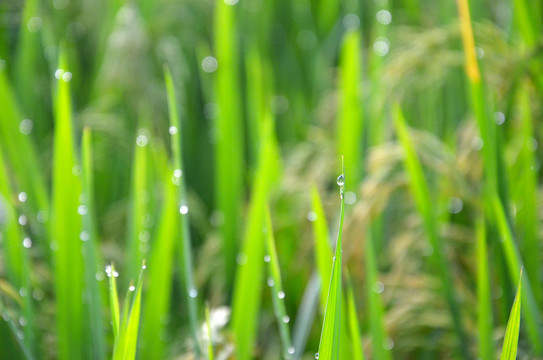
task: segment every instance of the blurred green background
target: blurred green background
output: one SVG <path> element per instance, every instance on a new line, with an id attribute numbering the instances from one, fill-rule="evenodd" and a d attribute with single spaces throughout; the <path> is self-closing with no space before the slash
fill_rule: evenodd
<path id="1" fill-rule="evenodd" d="M 340 359 L 372 359 L 497 359 L 523 265 L 523 309 L 518 359 L 543 358 L 541 232 L 541 98 L 543 91 L 541 24 L 542 2 L 523 0 L 432 1 L 396 0 L 178 0 L 51 0 L 0 0 L 0 312 L 0 359 L 103 359 L 111 357 L 119 340 L 111 328 L 111 308 L 107 264 L 115 263 L 121 300 L 131 295 L 130 280 L 137 280 L 143 258 L 147 268 L 142 277 L 141 317 L 135 314 L 138 359 L 179 359 L 210 358 L 204 307 L 210 307 L 211 337 L 216 359 L 312 359 L 317 353 L 339 216 L 340 198 L 336 178 L 341 172 L 341 155 L 345 160 L 345 219 L 343 234 L 344 297 Z M 269 241 L 278 249 L 275 257 Z"/>

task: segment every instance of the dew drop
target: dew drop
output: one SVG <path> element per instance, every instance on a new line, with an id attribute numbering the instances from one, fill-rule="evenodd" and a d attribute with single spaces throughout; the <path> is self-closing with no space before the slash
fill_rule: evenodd
<path id="1" fill-rule="evenodd" d="M 140 232 L 138 238 L 140 242 L 144 242 L 144 243 L 149 241 L 150 239 L 150 232 L 145 230 Z"/>
<path id="2" fill-rule="evenodd" d="M 27 320 L 23 317 L 21 316 L 19 319 L 19 324 L 23 327 L 25 327 L 27 324 Z"/>
<path id="3" fill-rule="evenodd" d="M 295 348 L 292 346 L 290 346 L 287 350 L 288 354 L 292 354 L 291 355 L 295 353 Z"/>
<path id="4" fill-rule="evenodd" d="M 72 174 L 75 176 L 80 176 L 82 172 L 82 169 L 80 165 L 74 165 L 72 168 Z"/>
<path id="5" fill-rule="evenodd" d="M 62 75 L 62 80 L 67 83 L 71 81 L 72 77 L 72 73 L 70 72 L 64 72 Z"/>
<path id="6" fill-rule="evenodd" d="M 271 257 L 269 255 L 265 255 L 264 257 L 264 261 L 267 263 L 269 263 L 271 261 Z"/>
<path id="7" fill-rule="evenodd" d="M 32 241 L 29 237 L 25 237 L 27 238 L 24 238 L 23 242 L 23 246 L 26 248 L 30 248 L 32 245 Z"/>
<path id="8" fill-rule="evenodd" d="M 345 179 L 344 174 L 340 174 L 342 175 L 339 175 L 336 181 L 338 186 L 344 186 L 345 182 Z"/>
<path id="9" fill-rule="evenodd" d="M 77 210 L 77 211 L 79 215 L 83 215 L 87 214 L 87 207 L 84 205 L 80 205 Z"/>
<path id="10" fill-rule="evenodd" d="M 129 287 L 129 291 L 133 292 L 134 290 L 135 292 L 135 288 L 136 289 L 134 285 L 130 285 Z"/>
<path id="11" fill-rule="evenodd" d="M 355 14 L 347 14 L 343 19 L 343 24 L 346 29 L 351 30 L 355 30 L 359 28 L 360 24 L 360 18 Z"/>
<path id="12" fill-rule="evenodd" d="M 86 231 L 82 231 L 80 234 L 80 240 L 84 241 L 88 241 L 90 237 L 90 234 Z"/>
<path id="13" fill-rule="evenodd" d="M 147 268 L 145 264 L 143 264 L 141 268 L 144 270 Z"/>
<path id="14" fill-rule="evenodd" d="M 39 288 L 35 288 L 32 293 L 33 298 L 37 301 L 40 301 L 44 299 L 44 294 L 43 290 Z"/>
<path id="15" fill-rule="evenodd" d="M 357 198 L 355 193 L 351 191 L 349 191 L 345 193 L 345 202 L 347 205 L 351 205 L 355 203 Z"/>
<path id="16" fill-rule="evenodd" d="M 149 141 L 147 136 L 143 134 L 139 134 L 136 140 L 137 145 L 141 147 L 145 147 L 148 143 Z"/>
<path id="17" fill-rule="evenodd" d="M 207 56 L 202 60 L 202 64 L 201 64 L 203 71 L 208 73 L 212 73 L 216 71 L 218 67 L 218 62 L 216 58 L 212 56 Z"/>
<path id="18" fill-rule="evenodd" d="M 170 126 L 169 131 L 170 134 L 172 135 L 177 134 L 178 131 L 177 127 L 173 126 Z"/>
<path id="19" fill-rule="evenodd" d="M 390 44 L 390 43 L 388 39 L 383 37 L 379 37 L 373 45 L 373 49 L 375 53 L 379 56 L 383 57 L 384 56 L 389 52 Z"/>
<path id="20" fill-rule="evenodd" d="M 22 297 L 26 297 L 28 294 L 28 292 L 26 288 L 23 287 L 19 289 L 19 295 Z"/>
<path id="21" fill-rule="evenodd" d="M 39 17 L 32 17 L 27 23 L 27 28 L 29 32 L 33 33 L 38 31 L 41 27 L 43 22 L 41 18 Z"/>
<path id="22" fill-rule="evenodd" d="M 174 177 L 177 177 L 178 178 L 182 176 L 182 170 L 180 169 L 175 169 L 174 172 Z"/>
<path id="23" fill-rule="evenodd" d="M 24 215 L 20 215 L 18 219 L 19 224 L 23 226 L 27 224 L 27 217 Z"/>
<path id="24" fill-rule="evenodd" d="M 380 281 L 376 281 L 373 287 L 373 291 L 376 293 L 381 294 L 384 290 L 384 284 Z"/>
<path id="25" fill-rule="evenodd" d="M 285 294 L 284 291 L 279 291 L 277 295 L 279 299 L 283 299 L 285 298 Z"/>
<path id="26" fill-rule="evenodd" d="M 319 352 L 315 353 L 315 359 L 319 359 L 319 353 L 317 353 Z"/>
<path id="27" fill-rule="evenodd" d="M 502 125 L 505 121 L 506 119 L 504 113 L 500 112 L 495 112 L 494 115 L 494 121 L 495 121 L 497 125 Z"/>
<path id="28" fill-rule="evenodd" d="M 19 127 L 19 129 L 21 133 L 25 135 L 29 135 L 32 131 L 33 127 L 33 121 L 29 119 L 24 119 L 20 122 Z"/>
<path id="29" fill-rule="evenodd" d="M 96 271 L 95 277 L 97 281 L 101 281 L 104 280 L 105 276 L 103 272 L 102 271 L 98 271 L 97 273 Z"/>
<path id="30" fill-rule="evenodd" d="M 116 271 L 115 271 L 112 273 L 115 278 L 117 278 L 119 275 L 120 274 Z"/>
<path id="31" fill-rule="evenodd" d="M 21 192 L 18 194 L 18 198 L 20 202 L 26 202 L 27 200 L 27 196 L 26 192 Z"/>
<path id="32" fill-rule="evenodd" d="M 316 221 L 317 220 L 317 216 L 316 212 L 312 211 L 309 211 L 307 215 L 307 219 L 312 222 Z"/>
<path id="33" fill-rule="evenodd" d="M 275 284 L 273 279 L 272 278 L 268 278 L 267 283 L 267 284 L 269 287 L 273 287 L 274 285 Z"/>
<path id="34" fill-rule="evenodd" d="M 386 350 L 392 350 L 394 347 L 394 341 L 389 337 L 384 341 L 383 346 L 383 348 Z"/>
<path id="35" fill-rule="evenodd" d="M 282 319 L 283 323 L 288 324 L 290 321 L 290 317 L 287 315 L 285 315 Z"/>
<path id="36" fill-rule="evenodd" d="M 198 294 L 198 291 L 196 289 L 192 288 L 189 291 L 189 297 L 194 298 L 196 298 Z"/>
<path id="37" fill-rule="evenodd" d="M 240 0 L 224 0 L 225 4 L 232 6 L 236 5 L 239 1 Z"/>
<path id="38" fill-rule="evenodd" d="M 449 201 L 448 208 L 449 213 L 453 214 L 457 214 L 461 212 L 463 208 L 463 202 L 460 198 L 456 197 L 452 197 Z"/>
<path id="39" fill-rule="evenodd" d="M 182 205 L 179 209 L 180 214 L 183 214 L 184 215 L 188 213 L 189 209 L 186 205 Z"/>
<path id="40" fill-rule="evenodd" d="M 380 10 L 379 10 L 376 15 L 376 18 L 378 22 L 384 25 L 387 25 L 391 23 L 392 18 L 391 14 L 388 10 L 384 9 Z"/>
<path id="41" fill-rule="evenodd" d="M 60 69 L 57 69 L 55 72 L 55 78 L 57 79 L 61 79 L 63 74 L 64 74 L 64 70 Z"/>

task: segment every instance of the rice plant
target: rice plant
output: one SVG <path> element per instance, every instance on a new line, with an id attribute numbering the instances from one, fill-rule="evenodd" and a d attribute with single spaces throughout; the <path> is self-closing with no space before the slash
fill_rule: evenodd
<path id="1" fill-rule="evenodd" d="M 543 71 L 541 31 L 543 3 L 525 0 L 389 1 L 277 1 L 242 0 L 184 1 L 29 0 L 0 2 L 0 359 L 295 359 L 412 359 L 543 359 L 541 219 L 543 213 L 541 164 Z"/>

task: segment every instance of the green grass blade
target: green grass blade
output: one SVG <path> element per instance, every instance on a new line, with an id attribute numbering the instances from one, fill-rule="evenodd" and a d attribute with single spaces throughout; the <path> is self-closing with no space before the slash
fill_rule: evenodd
<path id="1" fill-rule="evenodd" d="M 102 297 L 100 291 L 99 284 L 96 280 L 95 275 L 97 271 L 97 255 L 94 214 L 95 208 L 94 202 L 93 179 L 93 163 L 91 129 L 85 128 L 83 133 L 82 146 L 82 158 L 83 202 L 87 209 L 86 213 L 82 215 L 83 221 L 83 229 L 79 237 L 83 244 L 83 252 L 85 279 L 85 292 L 87 311 L 87 321 L 90 325 L 90 335 L 86 340 L 88 357 L 99 360 L 105 358 L 105 350 L 104 327 L 102 320 Z"/>
<path id="2" fill-rule="evenodd" d="M 39 164 L 39 160 L 34 146 L 29 136 L 24 134 L 20 130 L 20 126 L 22 117 L 7 77 L 6 70 L 0 70 L 0 110 L 0 143 L 7 158 L 7 162 L 11 165 L 13 171 L 20 183 L 20 189 L 28 193 L 28 200 L 35 212 L 42 211 L 43 218 L 46 219 L 49 211 L 49 200 L 43 175 L 43 170 Z"/>
<path id="3" fill-rule="evenodd" d="M 213 343 L 211 326 L 210 315 L 209 304 L 206 304 L 205 311 L 206 327 L 208 342 L 207 353 L 208 351 L 208 360 L 214 360 Z"/>
<path id="4" fill-rule="evenodd" d="M 244 360 L 251 358 L 251 350 L 256 337 L 258 316 L 259 312 L 264 271 L 264 251 L 266 238 L 262 230 L 265 223 L 265 209 L 271 185 L 275 182 L 279 171 L 279 155 L 273 132 L 273 123 L 270 115 L 265 121 L 263 142 L 251 196 L 251 200 L 248 211 L 246 226 L 243 239 L 243 247 L 238 257 L 239 267 L 237 271 L 233 297 L 232 324 L 236 346 L 237 359 Z"/>
<path id="5" fill-rule="evenodd" d="M 150 211 L 149 206 L 151 194 L 149 192 L 149 176 L 150 172 L 149 167 L 149 151 L 150 146 L 148 146 L 149 139 L 147 131 L 141 130 L 137 136 L 134 147 L 134 156 L 132 168 L 131 200 L 130 209 L 129 227 L 127 247 L 127 258 L 125 279 L 132 280 L 138 276 L 139 268 L 144 255 L 143 250 L 149 245 L 146 243 L 149 239 L 149 232 L 145 225 L 145 217 Z"/>
<path id="6" fill-rule="evenodd" d="M 448 263 L 443 250 L 443 244 L 438 234 L 438 223 L 427 183 L 423 173 L 422 167 L 418 158 L 402 113 L 399 105 L 395 105 L 394 114 L 395 125 L 398 137 L 404 152 L 404 163 L 409 176 L 409 185 L 415 201 L 418 210 L 422 218 L 427 237 L 433 249 L 431 258 L 434 268 L 438 273 L 441 280 L 441 286 L 443 295 L 449 306 L 452 318 L 454 330 L 458 340 L 458 352 L 465 355 L 467 351 L 466 341 L 462 324 L 458 305 L 454 295 L 454 286 Z"/>
<path id="7" fill-rule="evenodd" d="M 516 360 L 520 326 L 521 310 L 521 303 L 522 293 L 521 289 L 522 277 L 522 269 L 519 278 L 519 283 L 518 288 L 509 318 L 506 330 L 503 347 L 502 348 L 501 360 Z"/>
<path id="8" fill-rule="evenodd" d="M 176 197 L 176 189 L 172 179 L 171 172 L 168 168 L 163 174 L 164 200 L 158 227 L 154 236 L 151 257 L 148 263 L 148 286 L 144 295 L 145 303 L 143 317 L 141 358 L 146 359 L 164 359 L 164 342 L 160 335 L 165 329 L 164 320 L 169 316 L 172 287 L 175 252 L 175 243 L 179 236 L 177 217 L 178 211 Z"/>
<path id="9" fill-rule="evenodd" d="M 484 219 L 479 219 L 476 224 L 476 237 L 477 275 L 478 318 L 479 354 L 481 360 L 490 360 L 495 359 L 494 346 L 492 335 L 493 326 L 492 319 L 492 302 L 490 290 L 490 281 L 488 261 L 486 228 Z"/>
<path id="10" fill-rule="evenodd" d="M 353 288 L 351 279 L 349 274 L 346 270 L 346 295 L 347 301 L 348 319 L 348 323 L 350 335 L 353 347 L 353 353 L 352 360 L 364 360 L 364 356 L 363 351 L 361 334 L 359 324 Z"/>
<path id="11" fill-rule="evenodd" d="M 14 359 L 35 360 L 31 352 L 21 340 L 21 337 L 14 323 L 6 312 L 0 297 L 0 345 L 2 350 L 1 354 L 4 359 Z"/>
<path id="12" fill-rule="evenodd" d="M 226 289 L 230 289 L 234 278 L 236 256 L 239 247 L 238 242 L 241 213 L 241 203 L 243 199 L 244 148 L 243 143 L 243 122 L 241 109 L 238 69 L 237 29 L 236 12 L 237 7 L 228 4 L 222 0 L 217 0 L 215 8 L 215 51 L 218 64 L 215 96 L 219 110 L 219 114 L 215 127 L 216 132 L 215 163 L 216 168 L 215 177 L 216 208 L 222 216 L 221 232 L 223 248 L 226 283 Z"/>
<path id="13" fill-rule="evenodd" d="M 135 287 L 132 282 L 130 282 L 123 306 L 122 314 L 119 326 L 119 331 L 118 335 L 115 339 L 114 344 L 113 360 L 134 360 L 136 357 L 136 353 L 138 337 L 138 331 L 140 319 L 142 287 L 142 279 L 144 270 L 146 266 L 144 261 L 140 271 L 139 279 Z M 114 278 L 116 273 L 111 273 L 107 275 Z"/>
<path id="14" fill-rule="evenodd" d="M 333 251 L 331 247 L 327 222 L 321 200 L 316 186 L 313 186 L 311 195 L 312 201 L 312 207 L 314 215 L 313 228 L 315 243 L 315 255 L 318 275 L 321 281 L 320 292 L 320 309 L 322 314 L 325 313 L 328 294 L 328 289 L 325 285 L 328 283 L 326 279 L 330 279 L 333 264 L 329 262 L 333 255 Z M 350 349 L 358 347 L 358 341 L 353 341 L 352 346 L 349 343 L 349 331 L 347 317 L 347 309 L 345 301 L 342 301 L 342 310 L 340 330 L 340 358 L 351 358 L 356 350 L 351 354 Z"/>
<path id="15" fill-rule="evenodd" d="M 318 354 L 316 358 L 323 360 L 339 359 L 340 349 L 340 335 L 341 313 L 342 281 L 342 232 L 344 216 L 344 205 L 343 187 L 344 183 L 341 181 L 341 203 L 340 218 L 338 234 L 329 285 L 328 294 L 324 318 L 320 341 Z M 343 171 L 340 177 L 344 178 Z"/>
<path id="16" fill-rule="evenodd" d="M 523 263 L 521 258 L 511 229 L 506 217 L 505 212 L 499 199 L 496 195 L 492 200 L 492 209 L 496 225 L 500 233 L 502 247 L 508 267 L 511 279 L 516 282 L 520 282 L 520 277 L 518 271 L 519 268 L 523 268 Z M 522 293 L 523 308 L 525 312 L 525 316 L 527 331 L 531 342 L 535 347 L 537 353 L 541 353 L 543 345 L 540 340 L 543 336 L 542 330 L 539 326 L 541 319 L 537 304 L 534 297 L 529 279 L 523 282 Z M 527 278 L 527 274 L 523 271 L 520 275 Z"/>
<path id="17" fill-rule="evenodd" d="M 179 232 L 181 240 L 177 247 L 179 251 L 179 256 L 183 281 L 185 288 L 185 296 L 188 306 L 189 324 L 196 355 L 197 359 L 201 353 L 197 332 L 197 290 L 194 283 L 191 238 L 189 223 L 189 208 L 186 193 L 186 189 L 182 151 L 182 138 L 183 130 L 177 107 L 177 99 L 174 84 L 169 69 L 165 67 L 165 81 L 166 85 L 169 109 L 170 129 L 172 148 L 174 169 L 172 179 L 177 186 L 174 196 L 177 200 L 176 204 L 180 210 L 176 212 L 178 216 Z"/>
<path id="18" fill-rule="evenodd" d="M 59 353 L 59 360 L 74 360 L 81 359 L 83 355 L 84 331 L 83 327 L 84 309 L 81 299 L 83 292 L 82 286 L 84 277 L 83 272 L 80 235 L 82 226 L 81 215 L 87 212 L 86 206 L 80 204 L 78 200 L 82 190 L 81 181 L 73 172 L 76 164 L 71 108 L 70 90 L 69 83 L 60 78 L 56 85 L 54 109 L 55 113 L 55 125 L 53 159 L 52 198 L 51 246 L 54 250 L 56 298 L 57 312 L 57 329 Z M 65 55 L 62 51 L 59 55 L 59 70 L 68 71 Z"/>
<path id="19" fill-rule="evenodd" d="M 109 278 L 109 297 L 110 301 L 111 321 L 114 339 L 116 339 L 119 337 L 120 327 L 120 315 L 118 293 L 116 281 L 117 275 L 113 262 L 112 264 L 106 267 L 106 272 Z"/>
<path id="20" fill-rule="evenodd" d="M 266 246 L 267 254 L 264 258 L 264 260 L 268 265 L 268 272 L 269 276 L 268 281 L 268 286 L 271 286 L 272 294 L 272 300 L 274 311 L 278 325 L 283 349 L 283 359 L 290 359 L 294 358 L 295 349 L 292 344 L 289 325 L 290 319 L 287 313 L 284 300 L 285 296 L 282 285 L 282 281 L 278 258 L 274 238 L 270 212 L 268 207 L 266 206 L 265 225 L 267 236 Z"/>

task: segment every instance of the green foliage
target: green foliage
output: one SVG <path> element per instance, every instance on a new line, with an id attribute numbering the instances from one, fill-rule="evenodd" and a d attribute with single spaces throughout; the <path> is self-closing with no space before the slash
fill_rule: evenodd
<path id="1" fill-rule="evenodd" d="M 521 302 L 522 294 L 521 290 L 522 274 L 522 269 L 521 274 L 519 282 L 518 288 L 508 321 L 500 360 L 515 360 L 517 353 L 519 332 L 520 328 L 521 308 Z"/>

